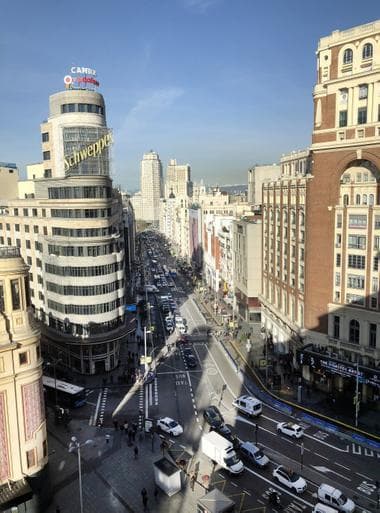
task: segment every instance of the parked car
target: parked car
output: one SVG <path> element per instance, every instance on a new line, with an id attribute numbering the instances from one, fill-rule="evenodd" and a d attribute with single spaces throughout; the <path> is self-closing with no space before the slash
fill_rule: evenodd
<path id="1" fill-rule="evenodd" d="M 269 458 L 265 455 L 261 449 L 260 449 L 250 441 L 246 441 L 240 444 L 240 451 L 243 458 L 253 463 L 257 466 L 261 468 L 266 467 L 269 462 Z"/>
<path id="2" fill-rule="evenodd" d="M 216 428 L 224 424 L 224 419 L 219 410 L 216 406 L 212 405 L 208 407 L 203 411 L 203 416 L 206 422 L 211 426 L 215 428 Z"/>
<path id="3" fill-rule="evenodd" d="M 170 417 L 163 417 L 157 420 L 157 426 L 163 431 L 169 434 L 174 436 L 178 436 L 182 434 L 183 433 L 183 429 L 181 425 Z"/>
<path id="4" fill-rule="evenodd" d="M 304 434 L 302 427 L 297 424 L 288 422 L 281 422 L 277 424 L 277 433 L 281 433 L 293 438 L 301 438 Z"/>
<path id="5" fill-rule="evenodd" d="M 305 479 L 304 479 L 292 470 L 287 468 L 282 465 L 280 465 L 273 470 L 273 477 L 280 483 L 295 491 L 297 493 L 302 493 L 306 490 L 307 486 Z"/>

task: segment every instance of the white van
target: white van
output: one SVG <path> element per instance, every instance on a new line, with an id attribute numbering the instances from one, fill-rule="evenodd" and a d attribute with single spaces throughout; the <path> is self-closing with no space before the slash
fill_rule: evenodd
<path id="1" fill-rule="evenodd" d="M 240 412 L 252 417 L 258 417 L 262 412 L 262 402 L 255 397 L 246 395 L 242 395 L 234 400 L 232 404 L 237 408 Z"/>
<path id="2" fill-rule="evenodd" d="M 338 513 L 340 512 L 336 509 L 321 503 L 319 503 L 315 505 L 312 511 L 312 513 Z"/>
<path id="3" fill-rule="evenodd" d="M 318 489 L 317 494 L 318 499 L 324 503 L 336 509 L 340 512 L 347 513 L 353 513 L 355 510 L 355 503 L 350 499 L 345 496 L 340 490 L 333 487 L 327 484 L 321 484 Z"/>

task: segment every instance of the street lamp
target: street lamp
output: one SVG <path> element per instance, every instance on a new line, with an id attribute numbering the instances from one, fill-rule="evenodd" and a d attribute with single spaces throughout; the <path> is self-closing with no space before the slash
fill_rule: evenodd
<path id="1" fill-rule="evenodd" d="M 75 436 L 73 436 L 69 445 L 69 452 L 73 452 L 73 451 L 77 450 L 78 458 L 78 466 L 79 486 L 80 508 L 80 513 L 83 513 L 83 498 L 82 485 L 81 462 L 81 448 L 94 442 L 90 439 L 89 439 L 82 443 L 81 444 Z"/>
<path id="2" fill-rule="evenodd" d="M 265 349 L 266 366 L 265 371 L 265 384 L 267 387 L 268 383 L 268 336 L 265 327 L 262 327 L 261 330 L 261 337 L 262 337 Z"/>

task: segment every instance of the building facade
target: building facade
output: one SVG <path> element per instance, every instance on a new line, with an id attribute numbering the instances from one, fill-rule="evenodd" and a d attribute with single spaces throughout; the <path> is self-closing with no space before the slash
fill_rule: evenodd
<path id="1" fill-rule="evenodd" d="M 40 339 L 40 333 L 30 305 L 28 267 L 20 256 L 19 248 L 0 246 L 0 432 L 0 511 L 13 511 L 12 507 L 20 506 L 21 510 L 33 513 L 42 513 L 48 497 L 48 476 L 46 471 L 48 460 L 47 433 L 42 382 L 42 362 Z"/>
<path id="2" fill-rule="evenodd" d="M 141 163 L 141 184 L 142 206 L 142 220 L 153 225 L 158 228 L 160 215 L 160 200 L 163 195 L 163 186 L 162 165 L 158 153 L 151 151 L 145 154 L 144 154 Z"/>
<path id="3" fill-rule="evenodd" d="M 358 365 L 363 401 L 379 395 L 380 372 L 375 371 L 380 364 L 379 267 L 380 225 L 380 20 L 343 31 L 336 31 L 320 40 L 317 51 L 318 77 L 314 92 L 314 127 L 312 140 L 313 178 L 310 182 L 307 195 L 306 286 L 305 320 L 306 340 L 315 345 L 322 344 L 335 359 L 354 370 Z M 305 364 L 304 374 L 311 373 L 314 380 L 323 380 L 329 387 L 342 391 L 355 389 L 355 380 L 343 373 L 329 371 L 323 368 L 314 370 Z"/>
<path id="4" fill-rule="evenodd" d="M 257 165 L 252 168 L 248 171 L 248 203 L 256 208 L 260 208 L 262 204 L 262 186 L 264 182 L 270 182 L 275 180 L 279 178 L 281 174 L 281 170 L 279 165 L 275 164 L 271 165 Z"/>
<path id="5" fill-rule="evenodd" d="M 245 216 L 233 222 L 233 260 L 234 264 L 233 275 L 233 280 L 236 310 L 239 317 L 244 321 L 248 323 L 260 322 L 260 305 L 259 296 L 261 289 L 261 270 L 262 220 L 260 215 L 253 215 L 249 216 Z"/>
<path id="6" fill-rule="evenodd" d="M 48 121 L 41 125 L 43 164 L 37 168 L 33 165 L 28 170 L 28 180 L 20 182 L 18 198 L 0 198 L 3 213 L 0 220 L 1 244 L 18 246 L 30 269 L 32 303 L 37 317 L 43 323 L 42 338 L 44 351 L 60 358 L 69 367 L 76 371 L 87 374 L 111 370 L 118 365 L 120 345 L 125 338 L 124 298 L 125 294 L 124 256 L 124 241 L 121 194 L 113 188 L 109 173 L 110 161 L 109 148 L 112 143 L 112 134 L 106 123 L 104 98 L 98 92 L 83 90 L 68 90 L 51 95 Z"/>
<path id="7" fill-rule="evenodd" d="M 274 351 L 278 353 L 289 353 L 302 345 L 301 338 L 301 333 L 304 323 L 305 291 L 305 241 L 307 236 L 306 223 L 306 192 L 307 182 L 310 177 L 310 150 L 304 150 L 284 155 L 281 159 L 281 178 L 275 181 L 264 183 L 262 211 L 263 220 L 262 229 L 262 292 L 260 299 L 262 306 L 262 330 L 273 343 Z"/>

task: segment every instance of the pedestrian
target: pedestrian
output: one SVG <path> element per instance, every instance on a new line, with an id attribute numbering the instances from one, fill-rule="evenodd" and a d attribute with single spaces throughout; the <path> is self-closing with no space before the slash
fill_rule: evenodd
<path id="1" fill-rule="evenodd" d="M 124 430 L 124 424 L 122 423 L 121 422 L 119 427 L 121 432 L 122 431 Z"/>
<path id="2" fill-rule="evenodd" d="M 118 420 L 116 419 L 113 420 L 114 429 L 117 430 L 118 428 Z"/>
<path id="3" fill-rule="evenodd" d="M 138 451 L 139 453 L 138 448 L 135 444 L 134 449 L 134 459 L 138 459 Z"/>
<path id="4" fill-rule="evenodd" d="M 144 510 L 145 511 L 146 511 L 148 502 L 148 498 L 146 489 L 144 487 L 141 492 L 142 499 Z"/>
<path id="5" fill-rule="evenodd" d="M 124 422 L 124 429 L 126 433 L 127 433 L 129 426 L 128 422 L 126 419 Z"/>

